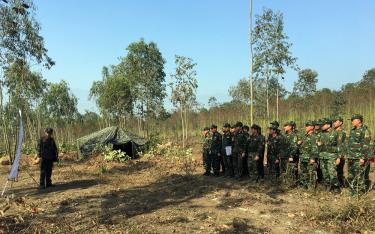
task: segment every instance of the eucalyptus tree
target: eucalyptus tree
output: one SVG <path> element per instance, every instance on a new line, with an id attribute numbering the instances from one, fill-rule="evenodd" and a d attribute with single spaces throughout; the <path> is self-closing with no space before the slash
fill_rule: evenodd
<path id="1" fill-rule="evenodd" d="M 266 90 L 266 99 L 267 119 L 271 118 L 270 117 L 269 102 L 270 90 L 269 90 L 271 82 L 276 84 L 276 106 L 277 110 L 276 112 L 277 120 L 279 111 L 278 108 L 281 87 L 278 79 L 282 78 L 282 80 L 287 68 L 297 69 L 296 62 L 296 58 L 292 56 L 290 49 L 292 45 L 288 40 L 288 36 L 284 33 L 284 25 L 283 14 L 279 12 L 274 12 L 270 9 L 264 8 L 262 15 L 256 15 L 255 26 L 253 33 L 253 41 L 252 39 L 254 54 L 253 58 L 254 62 L 254 68 L 255 78 L 265 80 Z"/>
<path id="2" fill-rule="evenodd" d="M 175 64 L 176 66 L 175 73 L 171 75 L 172 80 L 170 84 L 171 90 L 171 100 L 173 105 L 179 110 L 181 122 L 182 130 L 183 147 L 186 146 L 188 126 L 188 113 L 191 109 L 196 103 L 196 92 L 198 87 L 196 67 L 197 64 L 190 58 L 182 56 L 175 55 Z"/>

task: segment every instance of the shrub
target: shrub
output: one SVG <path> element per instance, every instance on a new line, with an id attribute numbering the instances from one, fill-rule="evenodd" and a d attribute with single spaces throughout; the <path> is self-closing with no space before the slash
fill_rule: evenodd
<path id="1" fill-rule="evenodd" d="M 124 152 L 120 150 L 112 150 L 112 146 L 108 145 L 109 146 L 105 146 L 105 149 L 103 155 L 104 155 L 104 159 L 107 161 L 121 162 L 122 163 L 130 160 L 131 159 L 129 155 L 128 155 Z"/>

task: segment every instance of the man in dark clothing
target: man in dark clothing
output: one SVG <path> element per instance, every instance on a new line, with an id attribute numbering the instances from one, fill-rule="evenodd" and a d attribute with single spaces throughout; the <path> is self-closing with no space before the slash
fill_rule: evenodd
<path id="1" fill-rule="evenodd" d="M 234 134 L 233 149 L 233 165 L 235 174 L 235 178 L 239 180 L 242 175 L 243 171 L 243 161 L 245 157 L 246 149 L 246 141 L 247 141 L 246 137 L 243 133 L 242 129 L 243 125 L 241 122 L 237 122 L 235 126 L 236 126 L 236 129 Z"/>
<path id="2" fill-rule="evenodd" d="M 224 161 L 225 167 L 225 177 L 232 177 L 234 176 L 233 165 L 232 147 L 233 145 L 233 136 L 230 130 L 231 127 L 229 123 L 225 123 L 223 127 L 222 147 L 223 148 L 222 153 Z"/>
<path id="3" fill-rule="evenodd" d="M 246 150 L 245 157 L 243 161 L 243 175 L 249 175 L 248 161 L 249 153 L 247 148 L 248 148 L 246 145 Z M 246 125 L 244 125 L 243 128 L 243 134 L 245 135 L 246 139 L 246 143 L 247 145 L 250 137 L 250 127 Z"/>
<path id="4" fill-rule="evenodd" d="M 211 156 L 214 174 L 215 176 L 219 176 L 220 174 L 220 164 L 222 145 L 222 138 L 221 134 L 217 131 L 217 127 L 216 125 L 212 125 L 211 128 L 212 139 L 211 144 Z"/>
<path id="5" fill-rule="evenodd" d="M 252 176 L 252 175 L 256 175 L 256 181 L 260 181 L 258 180 L 264 178 L 264 167 L 263 163 L 264 157 L 264 153 L 265 139 L 261 134 L 261 130 L 260 126 L 254 124 L 254 125 L 251 126 L 251 134 L 248 141 L 248 156 L 249 154 L 248 161 L 249 175 Z"/>
<path id="6" fill-rule="evenodd" d="M 45 131 L 45 136 L 44 136 L 39 140 L 38 145 L 38 156 L 41 160 L 40 161 L 40 189 L 43 189 L 47 187 L 53 187 L 52 181 L 51 178 L 52 173 L 53 165 L 54 162 L 58 161 L 58 150 L 55 142 L 53 136 L 53 129 L 48 127 Z"/>

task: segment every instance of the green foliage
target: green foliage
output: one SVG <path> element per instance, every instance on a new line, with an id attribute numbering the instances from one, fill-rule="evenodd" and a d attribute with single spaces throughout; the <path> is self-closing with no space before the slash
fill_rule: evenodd
<path id="1" fill-rule="evenodd" d="M 102 113 L 107 113 L 113 117 L 117 119 L 127 114 L 131 114 L 133 110 L 133 102 L 134 100 L 131 91 L 130 81 L 124 75 L 117 72 L 114 73 L 104 66 L 103 71 L 103 80 L 94 82 L 90 90 L 90 98 L 95 98 L 98 106 Z"/>
<path id="2" fill-rule="evenodd" d="M 147 152 L 156 148 L 158 148 L 156 147 L 162 143 L 161 138 L 159 133 L 151 133 L 149 137 L 148 136 L 148 141 L 146 147 Z"/>
<path id="3" fill-rule="evenodd" d="M 71 144 L 64 142 L 60 144 L 59 145 L 59 152 L 63 153 L 66 154 L 64 153 L 69 153 L 77 151 L 77 146 L 75 144 Z"/>
<path id="4" fill-rule="evenodd" d="M 315 93 L 317 89 L 316 84 L 317 86 L 318 78 L 317 80 L 318 73 L 315 71 L 311 69 L 304 69 L 300 71 L 299 71 L 298 75 L 299 75 L 298 81 L 294 83 L 293 93 L 299 96 L 305 97 L 310 96 L 311 96 Z"/>
<path id="5" fill-rule="evenodd" d="M 68 85 L 65 81 L 62 80 L 58 83 L 50 83 L 48 90 L 43 97 L 41 105 L 43 111 L 45 115 L 49 117 L 49 118 L 58 122 L 66 122 L 70 123 L 76 118 L 78 114 L 77 103 L 78 101 L 76 97 L 72 94 Z"/>
<path id="6" fill-rule="evenodd" d="M 130 156 L 129 156 L 124 152 L 123 152 L 120 150 L 112 150 L 112 146 L 111 145 L 107 145 L 103 154 L 105 160 L 108 161 L 119 162 L 123 163 L 128 161 L 131 160 Z"/>
<path id="7" fill-rule="evenodd" d="M 28 155 L 32 155 L 37 153 L 37 151 L 35 145 L 31 144 L 23 144 L 22 149 L 22 153 Z"/>

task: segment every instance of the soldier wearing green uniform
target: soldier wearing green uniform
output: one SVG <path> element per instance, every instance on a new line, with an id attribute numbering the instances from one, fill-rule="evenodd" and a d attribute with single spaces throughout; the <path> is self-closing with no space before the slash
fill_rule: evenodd
<path id="1" fill-rule="evenodd" d="M 341 150 L 341 152 L 343 152 L 340 156 L 340 162 L 337 166 L 336 171 L 337 169 L 337 176 L 341 187 L 344 187 L 345 185 L 344 171 L 345 161 L 345 156 L 344 152 L 346 152 L 346 148 L 345 150 L 346 144 L 345 145 L 346 137 L 346 131 L 342 129 L 343 122 L 343 118 L 340 116 L 338 116 L 333 119 L 333 123 L 334 131 L 336 131 L 338 135 L 338 144 Z"/>
<path id="2" fill-rule="evenodd" d="M 327 188 L 327 190 L 331 191 L 336 189 L 339 190 L 339 182 L 337 176 L 336 167 L 340 157 L 340 150 L 338 140 L 338 133 L 332 129 L 332 120 L 327 118 L 323 120 L 322 131 L 318 140 L 317 143 L 320 153 L 319 152 L 322 173 L 324 182 Z"/>
<path id="3" fill-rule="evenodd" d="M 281 135 L 279 128 L 278 130 L 279 124 L 276 120 L 270 124 L 269 131 L 269 135 L 267 141 L 267 148 L 268 146 L 267 154 L 267 158 L 269 170 L 269 174 L 271 178 L 272 177 L 278 178 L 280 175 L 280 160 L 282 153 L 283 139 Z"/>
<path id="4" fill-rule="evenodd" d="M 295 129 L 295 125 L 296 126 L 294 121 L 289 121 L 284 124 L 284 135 L 286 142 L 284 148 L 285 154 L 284 158 L 281 159 L 281 167 L 283 171 L 286 171 L 288 165 L 292 168 L 291 172 L 295 175 L 297 175 L 298 162 L 299 154 L 298 142 L 299 138 Z"/>
<path id="5" fill-rule="evenodd" d="M 300 168 L 300 172 L 299 181 L 301 186 L 307 188 L 312 187 L 310 186 L 315 186 L 316 181 L 311 181 L 317 179 L 311 175 L 315 173 L 317 165 L 315 160 L 318 156 L 318 153 L 316 143 L 316 136 L 314 133 L 314 125 L 313 121 L 307 121 L 305 124 L 305 132 L 301 138 L 298 142 L 300 146 L 300 153 L 301 153 L 299 162 Z"/>
<path id="6" fill-rule="evenodd" d="M 323 124 L 321 119 L 320 119 L 313 122 L 314 124 L 314 136 L 315 134 L 317 141 L 320 137 L 321 131 L 321 128 Z M 318 153 L 316 160 L 315 158 L 317 169 L 317 173 L 318 181 L 320 184 L 323 180 L 323 174 L 321 169 L 321 165 L 319 157 L 319 155 Z"/>
<path id="7" fill-rule="evenodd" d="M 231 127 L 229 123 L 225 123 L 223 127 L 222 148 L 223 146 L 222 153 L 224 161 L 225 169 L 225 177 L 232 177 L 234 176 L 233 165 L 233 156 L 232 152 L 233 148 L 233 136 L 230 130 Z"/>
<path id="8" fill-rule="evenodd" d="M 250 127 L 248 125 L 244 125 L 243 128 L 243 132 L 246 138 L 246 150 L 245 157 L 243 161 L 243 175 L 251 175 L 249 174 L 248 161 L 249 154 L 248 149 L 248 144 L 247 146 L 250 136 Z"/>
<path id="9" fill-rule="evenodd" d="M 241 122 L 237 122 L 235 126 L 236 128 L 234 133 L 233 152 L 233 164 L 235 176 L 236 179 L 240 179 L 242 175 L 243 171 L 243 161 L 245 157 L 246 151 L 246 137 L 243 133 L 242 129 L 243 125 Z"/>
<path id="10" fill-rule="evenodd" d="M 369 181 L 369 173 L 370 167 L 369 160 L 373 153 L 373 146 L 371 142 L 371 134 L 367 126 L 363 124 L 363 116 L 359 114 L 355 114 L 351 116 L 352 128 L 349 135 L 349 139 L 347 149 L 347 159 L 348 167 L 349 171 L 348 176 L 349 185 L 353 192 L 367 189 Z"/>
<path id="11" fill-rule="evenodd" d="M 213 124 L 211 127 L 211 130 L 212 138 L 210 151 L 211 155 L 212 165 L 214 173 L 214 176 L 218 177 L 220 174 L 220 161 L 222 149 L 222 138 L 221 134 L 217 131 L 217 126 Z"/>
<path id="12" fill-rule="evenodd" d="M 249 176 L 251 177 L 256 174 L 256 181 L 260 181 L 258 180 L 264 178 L 264 167 L 263 163 L 264 157 L 264 149 L 265 139 L 261 134 L 261 130 L 260 126 L 254 124 L 254 125 L 251 126 L 251 133 L 247 143 L 248 159 Z"/>
<path id="13" fill-rule="evenodd" d="M 211 142 L 212 136 L 211 136 L 209 127 L 205 127 L 203 130 L 203 151 L 202 149 L 203 157 L 203 163 L 205 171 L 204 175 L 208 177 L 211 173 L 211 163 L 210 154 Z"/>

